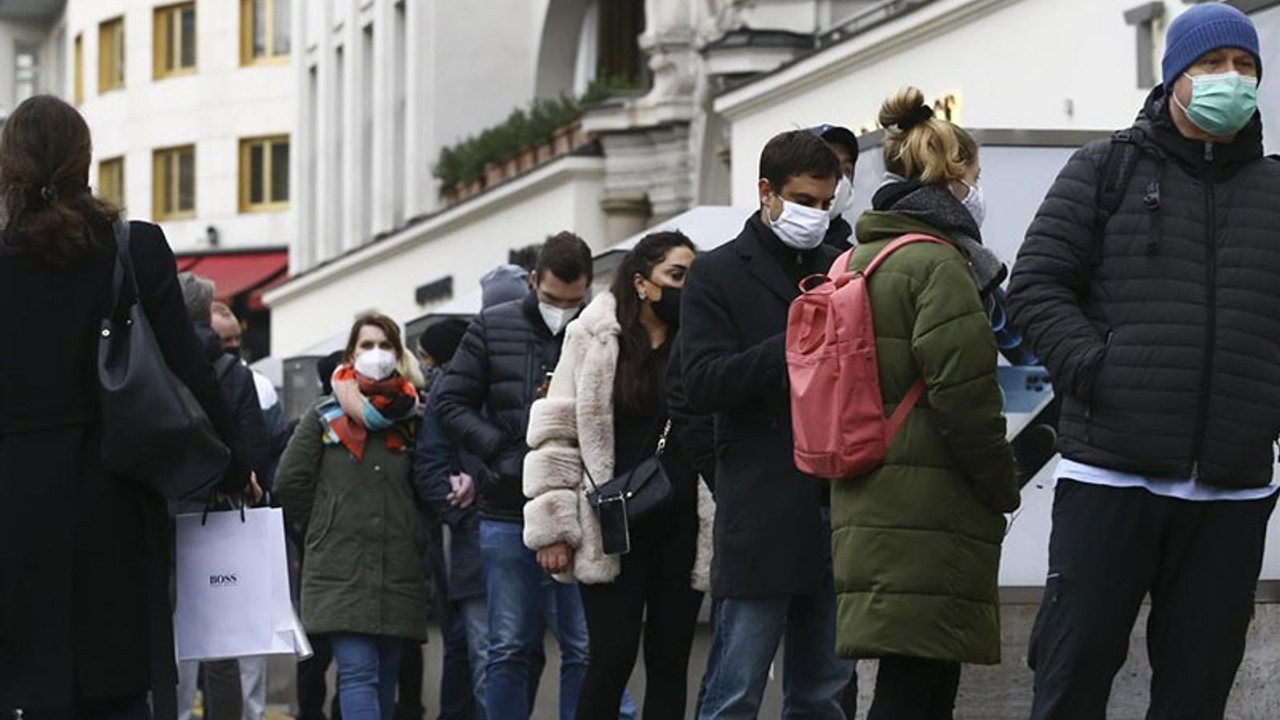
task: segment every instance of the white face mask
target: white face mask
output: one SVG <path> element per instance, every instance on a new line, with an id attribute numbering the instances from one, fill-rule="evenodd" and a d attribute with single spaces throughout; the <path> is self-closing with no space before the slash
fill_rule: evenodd
<path id="1" fill-rule="evenodd" d="M 833 220 L 844 215 L 853 206 L 853 187 L 849 179 L 842 175 L 837 185 L 834 199 L 828 213 L 829 217 Z"/>
<path id="2" fill-rule="evenodd" d="M 354 365 L 355 370 L 360 374 L 371 380 L 378 381 L 386 379 L 396 370 L 397 362 L 395 354 L 385 349 L 375 348 L 356 355 Z"/>
<path id="3" fill-rule="evenodd" d="M 985 219 L 986 206 L 984 197 L 981 186 L 977 185 L 969 185 L 965 183 L 969 190 L 966 196 L 962 201 L 962 205 L 968 210 L 977 225 L 980 229 Z"/>
<path id="4" fill-rule="evenodd" d="M 580 307 L 565 309 L 547 303 L 539 302 L 539 311 L 545 323 L 553 336 L 559 335 L 562 330 L 574 319 L 580 311 Z"/>
<path id="5" fill-rule="evenodd" d="M 769 226 L 784 244 L 796 250 L 810 250 L 819 246 L 822 242 L 829 227 L 830 217 L 827 210 L 811 208 L 779 198 L 783 203 L 783 211 L 777 219 L 773 220 L 766 208 L 765 217 L 770 220 Z"/>

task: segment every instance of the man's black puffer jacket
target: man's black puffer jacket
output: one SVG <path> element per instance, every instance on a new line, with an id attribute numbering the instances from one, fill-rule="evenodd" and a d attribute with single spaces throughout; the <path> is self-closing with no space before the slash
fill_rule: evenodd
<path id="1" fill-rule="evenodd" d="M 496 305 L 482 311 L 471 323 L 445 374 L 435 387 L 438 419 L 446 434 L 466 451 L 482 459 L 484 466 L 480 478 L 476 478 L 479 512 L 484 518 L 522 522 L 525 499 L 522 487 L 523 460 L 528 448 L 525 442 L 530 408 L 547 373 L 553 371 L 559 358 L 564 333 L 553 337 L 539 313 L 536 293 L 525 298 Z"/>
<path id="2" fill-rule="evenodd" d="M 1122 201 L 1098 236 L 1097 186 L 1103 175 L 1110 141 L 1095 142 L 1076 153 L 1054 182 L 1029 230 L 1011 277 L 1009 303 L 1015 325 L 1029 338 L 1064 398 L 1058 446 L 1064 457 L 1095 466 L 1151 476 L 1197 477 L 1203 482 L 1232 489 L 1268 485 L 1274 469 L 1273 443 L 1280 431 L 1280 163 L 1263 157 L 1259 116 L 1229 144 L 1209 144 L 1184 138 L 1171 122 L 1161 88 L 1155 88 L 1135 126 L 1142 136 L 1142 153 Z"/>

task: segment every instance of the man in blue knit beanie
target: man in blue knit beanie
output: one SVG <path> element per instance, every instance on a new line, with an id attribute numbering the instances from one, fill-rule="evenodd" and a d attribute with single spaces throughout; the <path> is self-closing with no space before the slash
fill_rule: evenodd
<path id="1" fill-rule="evenodd" d="M 1227 4 L 1212 2 L 1190 7 L 1168 25 L 1161 84 L 1153 89 L 1132 128 L 1079 150 L 1062 170 L 1029 229 L 1010 280 L 1009 307 L 1013 321 L 1051 373 L 1061 406 L 1057 471 L 1045 592 L 1027 654 L 1035 674 L 1032 720 L 1104 720 L 1114 677 L 1127 658 L 1133 624 L 1146 597 L 1151 598 L 1146 644 L 1152 671 L 1148 719 L 1221 720 L 1244 650 L 1269 521 L 1276 502 L 1275 447 L 1280 421 L 1280 162 L 1264 158 L 1256 91 L 1262 68 L 1258 34 L 1248 16 Z"/>

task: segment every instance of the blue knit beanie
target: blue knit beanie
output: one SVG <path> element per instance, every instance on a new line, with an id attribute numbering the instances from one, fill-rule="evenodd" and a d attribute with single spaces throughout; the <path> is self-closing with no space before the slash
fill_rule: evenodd
<path id="1" fill-rule="evenodd" d="M 1166 89 L 1172 86 L 1180 75 L 1201 56 L 1210 51 L 1221 48 L 1234 47 L 1250 52 L 1258 64 L 1258 77 L 1261 78 L 1262 66 L 1257 32 L 1250 18 L 1239 10 L 1224 3 L 1210 2 L 1192 7 L 1175 18 L 1169 26 L 1166 36 L 1166 47 L 1162 63 L 1163 82 Z"/>

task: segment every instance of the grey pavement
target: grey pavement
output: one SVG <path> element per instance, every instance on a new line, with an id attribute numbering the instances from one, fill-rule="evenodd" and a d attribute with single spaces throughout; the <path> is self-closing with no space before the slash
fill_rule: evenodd
<path id="1" fill-rule="evenodd" d="M 1001 665 L 989 667 L 968 666 L 964 668 L 954 720 L 1027 720 L 1032 692 L 1032 673 L 1026 666 L 1026 645 L 1037 607 L 1032 604 L 1006 604 L 1002 609 L 1004 657 Z M 1280 717 L 1280 682 L 1275 681 L 1280 671 L 1280 603 L 1258 603 L 1244 659 L 1228 708 L 1227 720 L 1275 720 Z M 1145 607 L 1132 635 L 1129 659 L 1117 676 L 1108 713 L 1109 720 L 1144 720 L 1150 671 L 1145 660 L 1145 633 L 1146 611 Z M 547 646 L 547 670 L 543 675 L 533 720 L 558 720 L 558 654 L 552 639 Z M 269 670 L 271 709 L 288 714 L 293 702 L 292 660 L 288 658 L 273 658 Z M 426 720 L 436 719 L 441 641 L 435 626 L 424 652 L 425 679 L 424 703 L 428 710 Z M 701 623 L 695 642 L 689 681 L 690 705 L 695 696 L 710 644 L 709 627 Z M 771 720 L 781 717 L 781 658 L 768 685 L 760 718 Z M 875 661 L 859 662 L 860 706 L 858 720 L 863 719 L 874 687 Z M 638 702 L 642 702 L 644 691 L 643 663 L 639 660 L 630 687 Z"/>

